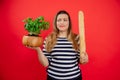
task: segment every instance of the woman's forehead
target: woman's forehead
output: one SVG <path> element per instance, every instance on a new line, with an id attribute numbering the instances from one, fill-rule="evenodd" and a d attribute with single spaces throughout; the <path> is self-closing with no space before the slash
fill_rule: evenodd
<path id="1" fill-rule="evenodd" d="M 56 17 L 59 18 L 68 18 L 68 15 L 66 14 L 60 14 Z"/>

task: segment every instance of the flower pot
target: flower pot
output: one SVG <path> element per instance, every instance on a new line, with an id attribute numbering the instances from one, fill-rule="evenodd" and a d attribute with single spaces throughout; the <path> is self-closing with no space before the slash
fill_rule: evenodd
<path id="1" fill-rule="evenodd" d="M 37 47 L 41 46 L 43 42 L 43 38 L 39 36 L 28 36 L 24 35 L 22 41 L 23 45 L 33 47 Z"/>

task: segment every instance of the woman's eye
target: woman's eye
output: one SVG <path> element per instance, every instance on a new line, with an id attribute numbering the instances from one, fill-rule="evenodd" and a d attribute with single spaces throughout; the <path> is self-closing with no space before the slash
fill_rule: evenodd
<path id="1" fill-rule="evenodd" d="M 62 20 L 60 19 L 57 20 L 58 22 Z"/>
<path id="2" fill-rule="evenodd" d="M 66 21 L 68 20 L 63 20 Z"/>
<path id="3" fill-rule="evenodd" d="M 68 21 L 68 19 L 64 19 L 64 21 Z"/>

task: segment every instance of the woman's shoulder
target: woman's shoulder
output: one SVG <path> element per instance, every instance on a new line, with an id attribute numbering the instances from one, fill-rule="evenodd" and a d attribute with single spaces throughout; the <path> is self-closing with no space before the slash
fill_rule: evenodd
<path id="1" fill-rule="evenodd" d="M 51 41 L 53 38 L 54 40 L 55 34 L 56 33 L 52 32 L 50 34 L 45 37 L 46 42 L 47 41 Z"/>

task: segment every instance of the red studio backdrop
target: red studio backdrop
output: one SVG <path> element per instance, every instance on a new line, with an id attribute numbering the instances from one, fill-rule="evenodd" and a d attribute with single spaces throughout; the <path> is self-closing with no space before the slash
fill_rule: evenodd
<path id="1" fill-rule="evenodd" d="M 80 65 L 82 72 L 83 80 L 120 80 L 120 47 L 119 49 L 120 43 L 120 12 L 120 0 L 0 0 L 0 53 L 0 80 L 46 80 L 46 68 L 44 67 L 39 63 L 37 54 L 35 50 L 29 49 L 22 45 L 22 37 L 27 34 L 27 31 L 25 31 L 24 26 L 23 19 L 28 18 L 26 17 L 31 17 L 35 18 L 39 16 L 44 16 L 46 20 L 50 22 L 50 29 L 45 31 L 40 35 L 44 37 L 45 37 L 52 31 L 53 21 L 55 14 L 60 10 L 64 10 L 68 11 L 71 17 L 72 21 L 72 27 L 73 32 L 78 33 L 78 11 L 80 10 L 84 11 L 85 22 L 85 26 L 86 42 L 87 52 L 89 56 L 89 63 L 85 65 Z"/>

